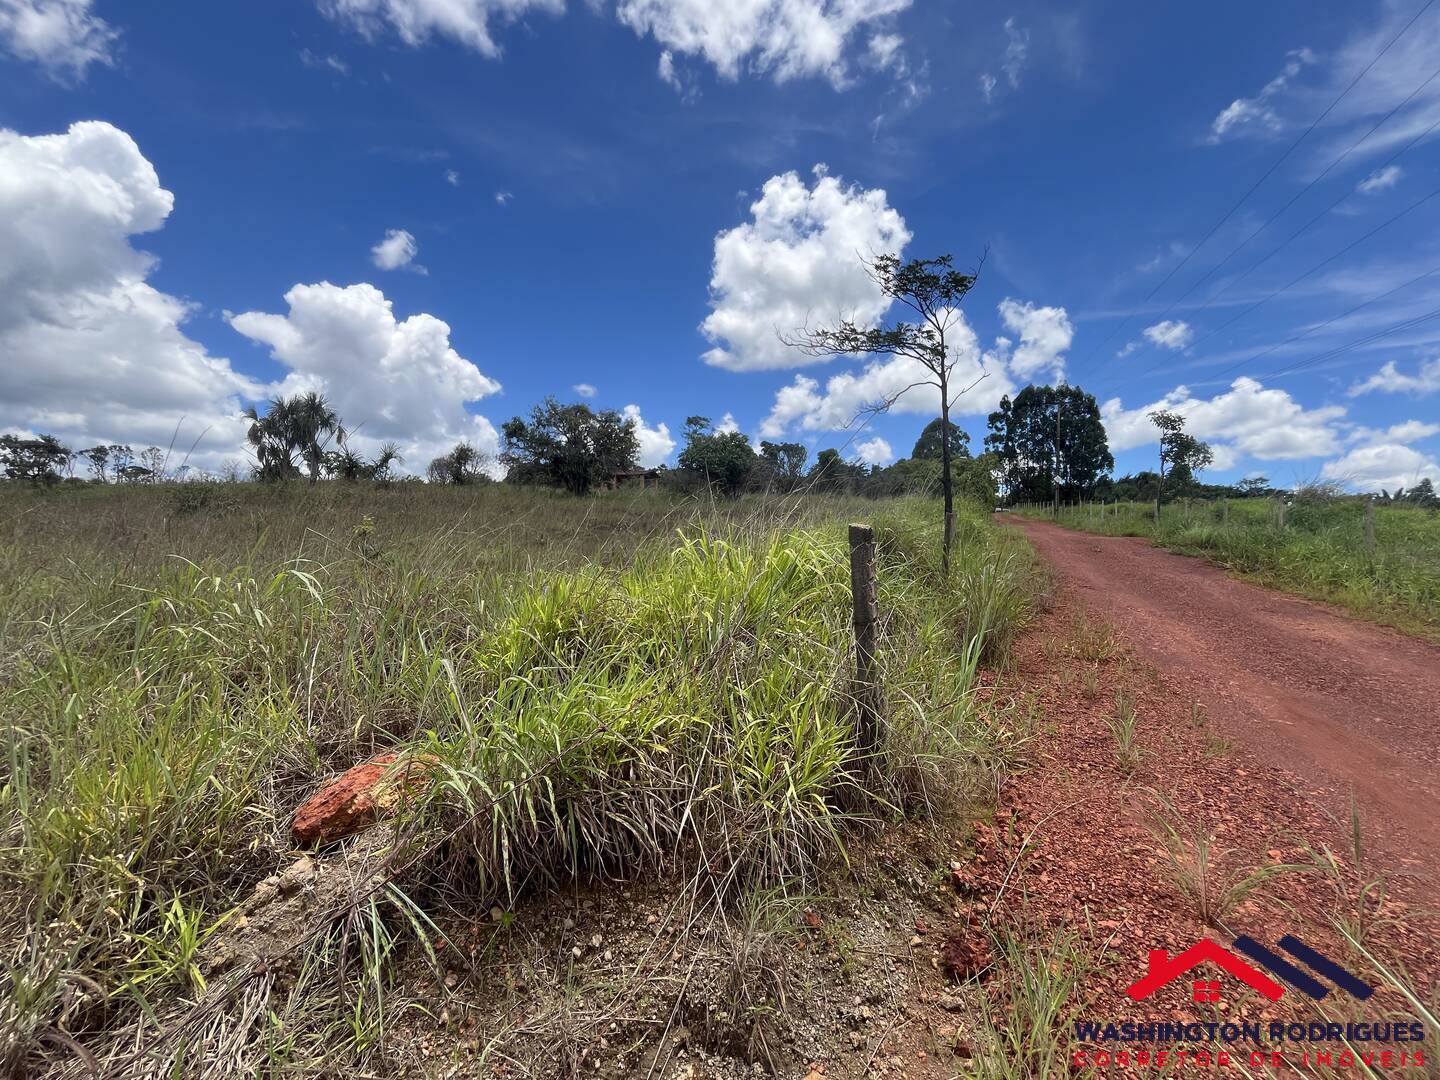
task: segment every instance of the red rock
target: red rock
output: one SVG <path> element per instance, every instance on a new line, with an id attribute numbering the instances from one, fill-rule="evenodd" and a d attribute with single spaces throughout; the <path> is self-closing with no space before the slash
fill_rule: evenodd
<path id="1" fill-rule="evenodd" d="M 428 770 L 434 759 L 411 758 L 396 765 L 402 756 L 393 752 L 380 755 L 353 767 L 324 785 L 295 811 L 291 827 L 292 838 L 298 845 L 327 844 L 351 835 L 382 819 L 393 815 L 407 798 L 423 791 L 429 784 Z"/>
<path id="2" fill-rule="evenodd" d="M 945 939 L 941 949 L 941 963 L 948 976 L 957 981 L 963 981 L 976 975 L 991 963 L 992 957 L 988 943 L 983 937 L 952 934 Z"/>

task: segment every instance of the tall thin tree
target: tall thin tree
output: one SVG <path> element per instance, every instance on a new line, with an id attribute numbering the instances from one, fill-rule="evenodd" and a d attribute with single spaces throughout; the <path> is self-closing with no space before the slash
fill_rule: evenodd
<path id="1" fill-rule="evenodd" d="M 985 377 L 985 373 L 958 391 L 953 391 L 953 375 L 960 356 L 953 348 L 952 333 L 960 318 L 960 304 L 978 280 L 979 266 L 974 274 L 954 270 L 952 255 L 903 261 L 895 254 L 880 254 L 863 261 L 868 275 L 884 295 L 913 313 L 915 321 L 898 321 L 893 326 L 865 327 L 844 318 L 831 327 L 808 327 L 780 337 L 784 343 L 815 357 L 880 354 L 905 358 L 916 364 L 914 380 L 861 411 L 875 413 L 887 411 L 904 395 L 920 387 L 932 387 L 938 392 L 939 408 L 942 494 L 944 505 L 942 568 L 947 574 L 954 531 L 954 512 L 950 410 L 955 401 Z"/>

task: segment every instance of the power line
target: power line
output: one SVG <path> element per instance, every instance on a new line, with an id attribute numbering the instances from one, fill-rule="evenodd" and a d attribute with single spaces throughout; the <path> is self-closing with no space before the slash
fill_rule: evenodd
<path id="1" fill-rule="evenodd" d="M 1435 319 L 1440 318 L 1440 308 L 1411 318 L 1384 329 L 1372 333 L 1345 344 L 1278 370 L 1267 373 L 1266 378 L 1276 378 L 1318 365 L 1323 362 L 1372 342 Z"/>
<path id="2" fill-rule="evenodd" d="M 1195 281 L 1157 317 L 1161 321 L 1188 296 L 1273 223 L 1399 111 L 1440 76 L 1439 66 L 1425 80 L 1414 88 L 1407 97 L 1393 107 L 1328 165 L 1234 248 Z M 1266 261 L 1317 220 L 1353 193 L 1348 189 L 1342 197 L 1263 258 L 1256 266 Z M 1252 267 L 1243 274 L 1207 299 L 1207 303 L 1221 294 L 1256 267 Z M 1384 168 L 1416 143 L 1417 138 L 1379 167 Z M 1434 124 L 1425 134 L 1434 129 Z"/>
<path id="3" fill-rule="evenodd" d="M 1238 284 L 1290 243 L 1316 223 L 1329 215 L 1334 209 L 1353 195 L 1353 189 L 1348 189 L 1340 196 L 1314 216 L 1267 254 L 1239 275 L 1211 294 L 1197 312 L 1204 312 L 1213 301 Z M 1440 127 L 1440 116 L 1428 127 L 1380 165 L 1377 169 L 1384 169 Z"/>
<path id="4" fill-rule="evenodd" d="M 1341 249 L 1311 267 L 1284 285 L 1243 310 L 1195 342 L 1194 348 L 1213 338 L 1238 321 L 1361 244 L 1392 224 L 1431 200 L 1440 195 L 1440 188 L 1436 188 Z M 1148 375 L 1163 363 L 1163 358 L 1146 369 L 1141 375 Z"/>
<path id="5" fill-rule="evenodd" d="M 1440 266 L 1436 266 L 1405 282 L 1363 301 L 1355 306 L 1282 341 L 1217 372 L 1211 373 L 1210 378 L 1217 378 L 1253 362 L 1275 351 L 1311 335 L 1340 320 L 1376 302 L 1403 290 L 1425 278 L 1440 272 Z"/>
<path id="6" fill-rule="evenodd" d="M 1334 109 L 1389 50 L 1436 1 L 1427 0 L 1422 6 L 1322 112 L 1287 148 L 1231 207 L 1147 295 L 1141 305 L 1147 304 L 1234 214 Z M 1085 364 L 1111 341 L 1139 312 L 1131 312 L 1084 359 Z"/>

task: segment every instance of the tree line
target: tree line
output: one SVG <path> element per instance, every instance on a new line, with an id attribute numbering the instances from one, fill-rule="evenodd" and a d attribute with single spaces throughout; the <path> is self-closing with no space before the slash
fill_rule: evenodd
<path id="1" fill-rule="evenodd" d="M 654 473 L 666 489 L 692 493 L 705 489 L 724 498 L 759 491 L 849 493 L 875 497 L 905 494 L 940 494 L 942 445 L 940 418 L 925 425 L 909 456 L 884 467 L 846 460 L 840 448 L 824 448 L 811 460 L 809 448 L 799 442 L 762 440 L 757 448 L 739 431 L 717 431 L 708 416 L 689 416 L 676 467 L 638 470 L 639 442 L 635 422 L 613 410 L 595 410 L 583 403 L 564 404 L 549 397 L 534 407 L 528 417 L 514 417 L 502 426 L 502 451 L 495 458 L 463 440 L 427 465 L 425 481 L 449 485 L 504 483 L 557 488 L 581 496 L 638 472 Z M 396 443 L 385 443 L 374 457 L 364 457 L 349 445 L 350 433 L 323 394 L 307 393 L 269 401 L 263 410 L 248 409 L 248 440 L 253 457 L 248 479 L 260 482 L 368 481 L 390 483 L 418 479 L 399 473 L 403 458 Z M 167 469 L 168 451 L 153 446 L 139 451 L 121 444 L 106 444 L 75 451 L 51 434 L 0 437 L 0 468 L 8 480 L 41 485 L 88 480 L 95 483 L 142 483 L 205 478 L 200 472 Z M 971 455 L 969 434 L 950 424 L 947 450 L 955 467 L 955 488 L 961 496 L 992 505 L 997 497 L 995 454 Z"/>
<path id="2" fill-rule="evenodd" d="M 1185 435 L 1180 418 L 1163 413 L 1162 472 L 1112 480 L 1113 461 L 1094 397 L 1076 386 L 1029 386 L 990 414 L 983 452 L 972 455 L 970 434 L 941 416 L 924 426 L 909 455 L 883 467 L 846 460 L 841 448 L 822 448 L 814 458 L 801 442 L 762 440 L 757 448 L 739 431 L 718 431 L 707 416 L 687 417 L 676 467 L 653 470 L 664 487 L 693 493 L 704 488 L 724 498 L 755 491 L 849 493 L 875 497 L 908 494 L 944 495 L 947 467 L 952 494 L 986 504 L 1110 497 L 1151 497 L 1159 482 L 1177 494 L 1194 490 L 1194 472 L 1210 461 L 1208 448 Z M 464 440 L 429 462 L 424 478 L 433 484 L 490 484 L 499 473 L 507 483 L 557 488 L 579 496 L 624 481 L 638 470 L 639 442 L 635 421 L 619 413 L 549 398 L 502 425 L 502 451 L 494 458 Z M 323 394 L 307 392 L 247 410 L 252 479 L 264 482 L 321 480 L 397 482 L 403 458 L 397 445 L 388 442 L 369 458 L 350 447 L 351 433 Z M 71 451 L 50 434 L 31 438 L 0 436 L 0 463 L 8 479 L 43 484 L 74 478 L 83 466 L 94 482 L 133 483 L 185 478 L 166 470 L 167 452 L 155 446 L 139 451 L 115 443 Z"/>
<path id="3" fill-rule="evenodd" d="M 689 416 L 676 467 L 653 470 L 664 488 L 689 494 L 705 490 L 726 498 L 744 493 L 809 491 L 883 497 L 907 494 L 942 496 L 944 463 L 948 453 L 954 495 L 986 505 L 1025 503 L 1274 497 L 1285 494 L 1262 475 L 1229 484 L 1203 483 L 1196 475 L 1214 461 L 1210 447 L 1186 433 L 1183 418 L 1164 410 L 1151 415 L 1161 439 L 1157 468 L 1113 477 L 1114 464 L 1096 399 L 1078 386 L 1031 385 L 1003 400 L 988 417 L 983 452 L 972 454 L 970 434 L 939 416 L 925 426 L 908 455 L 884 467 L 846 460 L 841 449 L 823 448 L 813 458 L 804 443 L 762 440 L 757 448 L 739 431 L 718 431 L 707 416 Z M 635 422 L 617 412 L 546 398 L 526 418 L 514 417 L 502 426 L 502 450 L 496 458 L 464 441 L 429 462 L 424 479 L 438 485 L 488 484 L 502 470 L 506 483 L 553 487 L 581 496 L 638 470 L 639 443 Z M 270 401 L 263 412 L 249 409 L 250 478 L 259 481 L 368 481 L 390 483 L 415 479 L 399 472 L 403 458 L 396 443 L 386 443 L 370 458 L 349 447 L 350 434 L 323 394 L 307 393 Z M 192 469 L 167 469 L 168 451 L 108 443 L 73 451 L 52 435 L 34 436 L 0 435 L 0 469 L 8 480 L 41 485 L 63 482 L 142 483 L 203 477 Z M 1426 478 L 1410 488 L 1377 493 L 1377 503 L 1440 508 L 1432 482 Z"/>

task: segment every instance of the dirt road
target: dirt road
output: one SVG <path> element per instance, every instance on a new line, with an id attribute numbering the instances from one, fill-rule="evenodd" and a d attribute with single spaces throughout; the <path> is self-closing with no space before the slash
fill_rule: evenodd
<path id="1" fill-rule="evenodd" d="M 1326 607 L 1237 580 L 1205 562 L 1161 550 L 1140 539 L 1094 536 L 1046 523 L 1010 517 L 1089 609 L 1112 623 L 1141 657 L 1206 709 L 1212 724 L 1235 744 L 1236 756 L 1273 765 L 1294 777 L 1294 788 L 1343 821 L 1348 820 L 1353 791 L 1368 842 L 1384 852 L 1394 872 L 1415 876 L 1417 885 L 1440 882 L 1440 672 L 1440 649 L 1384 628 L 1350 619 Z"/>

